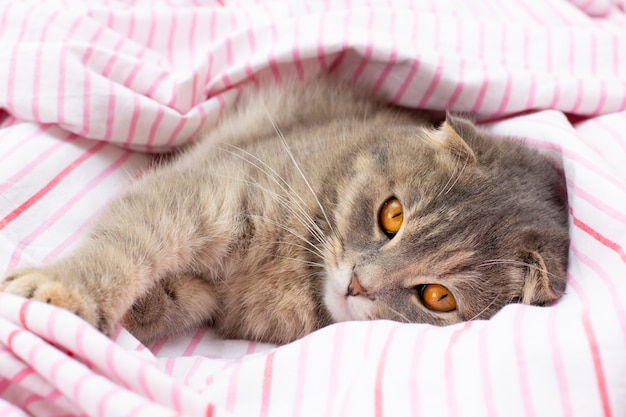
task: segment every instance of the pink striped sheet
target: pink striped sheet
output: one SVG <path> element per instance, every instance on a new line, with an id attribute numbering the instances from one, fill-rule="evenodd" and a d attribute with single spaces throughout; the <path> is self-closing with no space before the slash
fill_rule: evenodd
<path id="1" fill-rule="evenodd" d="M 98 209 L 144 170 L 150 159 L 142 152 L 165 152 L 189 142 L 201 128 L 211 128 L 230 107 L 243 83 L 280 83 L 289 78 L 305 79 L 325 73 L 361 84 L 391 102 L 408 107 L 473 112 L 493 133 L 518 137 L 561 161 L 567 182 L 572 234 L 569 284 L 564 298 L 550 308 L 508 306 L 491 320 L 441 328 L 385 322 L 344 323 L 323 329 L 285 347 L 223 340 L 207 327 L 145 347 L 120 327 L 111 341 L 67 312 L 0 293 L 0 416 L 152 416 L 169 415 L 206 416 L 409 416 L 420 415 L 626 416 L 626 205 L 626 31 L 626 4 L 620 0 L 484 0 L 377 0 L 357 1 L 159 0 L 127 2 L 72 0 L 57 2 L 11 0 L 0 5 L 0 263 L 5 268 L 47 262 L 63 254 L 80 238 Z"/>

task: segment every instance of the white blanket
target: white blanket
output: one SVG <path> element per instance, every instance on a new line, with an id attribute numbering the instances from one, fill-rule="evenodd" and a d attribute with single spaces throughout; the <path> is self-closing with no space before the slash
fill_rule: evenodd
<path id="1" fill-rule="evenodd" d="M 279 0 L 72 0 L 56 1 L 13 0 L 0 3 L 0 271 L 51 261 L 71 248 L 100 207 L 149 166 L 148 152 L 166 151 L 188 142 L 201 126 L 210 129 L 231 104 L 243 82 L 280 83 L 288 77 L 308 78 L 324 72 L 365 85 L 390 102 L 411 107 L 476 113 L 487 128 L 498 134 L 516 136 L 560 158 L 567 181 L 572 236 L 567 294 L 550 308 L 509 305 L 489 321 L 475 321 L 444 328 L 381 321 L 336 324 L 286 346 L 275 347 L 240 341 L 223 341 L 206 328 L 182 338 L 165 338 L 146 348 L 120 327 L 111 341 L 68 312 L 0 293 L 0 416 L 235 416 L 625 416 L 626 407 L 626 2 L 615 0 L 369 0 L 365 1 Z"/>

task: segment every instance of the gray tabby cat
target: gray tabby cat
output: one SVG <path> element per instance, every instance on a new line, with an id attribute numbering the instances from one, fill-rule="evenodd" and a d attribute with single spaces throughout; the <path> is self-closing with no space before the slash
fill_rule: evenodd
<path id="1" fill-rule="evenodd" d="M 439 128 L 432 128 L 418 112 L 395 108 L 376 101 L 350 87 L 319 80 L 304 86 L 291 85 L 243 94 L 218 127 L 201 135 L 198 141 L 171 162 L 152 171 L 104 209 L 86 237 L 71 254 L 49 265 L 10 272 L 0 286 L 0 290 L 68 308 L 107 334 L 118 321 L 145 342 L 160 335 L 178 333 L 209 322 L 222 336 L 285 344 L 335 321 L 381 319 L 446 325 L 467 320 L 489 318 L 509 302 L 543 305 L 559 298 L 564 290 L 568 251 L 568 218 L 562 179 L 549 159 L 517 142 L 494 139 L 465 119 L 449 116 Z"/>

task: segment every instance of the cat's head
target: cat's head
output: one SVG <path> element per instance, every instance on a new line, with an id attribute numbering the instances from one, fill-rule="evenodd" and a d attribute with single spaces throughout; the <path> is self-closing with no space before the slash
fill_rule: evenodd
<path id="1" fill-rule="evenodd" d="M 568 251 L 568 219 L 563 179 L 550 159 L 517 142 L 492 138 L 465 119 L 449 116 L 439 129 L 417 131 L 413 126 L 355 128 L 354 135 L 360 135 L 360 142 L 348 162 L 346 180 L 338 186 L 337 204 L 332 215 L 337 233 L 326 247 L 324 301 L 334 320 L 386 319 L 444 325 L 477 318 L 489 318 L 505 305 L 514 302 L 543 305 L 558 299 L 564 293 Z"/>

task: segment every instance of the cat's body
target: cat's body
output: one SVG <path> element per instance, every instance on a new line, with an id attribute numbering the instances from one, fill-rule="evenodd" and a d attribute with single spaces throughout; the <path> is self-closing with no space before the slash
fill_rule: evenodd
<path id="1" fill-rule="evenodd" d="M 563 180 L 546 158 L 518 143 L 490 138 L 467 121 L 451 117 L 438 129 L 431 128 L 418 113 L 386 106 L 338 84 L 321 82 L 244 94 L 236 109 L 225 115 L 222 123 L 172 162 L 149 173 L 105 209 L 83 242 L 68 256 L 49 265 L 10 273 L 0 289 L 69 308 L 106 332 L 119 320 L 143 341 L 210 322 L 222 336 L 285 343 L 338 320 L 382 319 L 443 325 L 475 318 L 488 318 L 506 304 L 517 301 L 538 305 L 557 299 L 564 290 L 568 248 L 567 211 L 559 190 Z M 423 301 L 431 283 L 449 292 L 435 298 L 455 301 L 454 307 L 441 310 Z M 389 227 L 382 217 L 390 200 L 401 203 L 400 222 Z"/>

